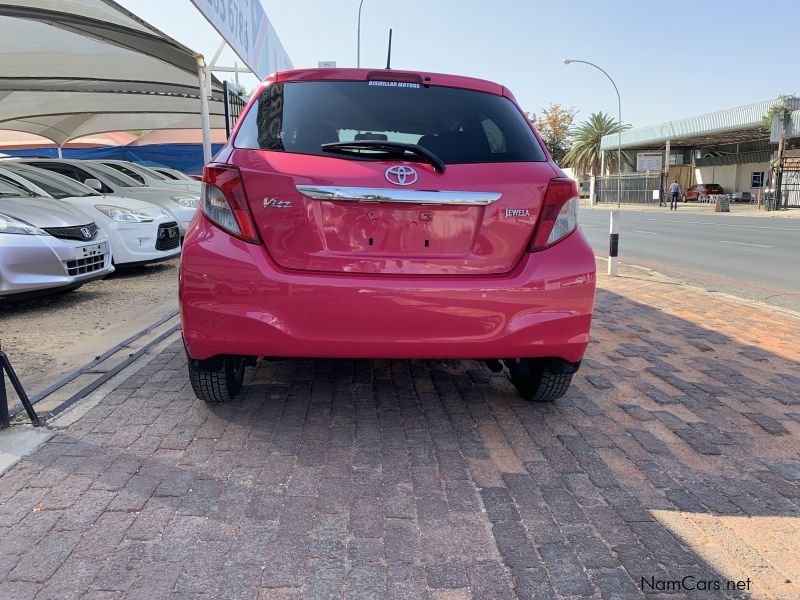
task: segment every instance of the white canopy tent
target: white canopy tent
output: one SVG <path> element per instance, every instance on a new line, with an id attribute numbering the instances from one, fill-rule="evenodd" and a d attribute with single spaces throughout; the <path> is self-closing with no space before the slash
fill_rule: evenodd
<path id="1" fill-rule="evenodd" d="M 0 128 L 37 134 L 53 141 L 60 147 L 68 141 L 89 134 L 112 131 L 146 129 L 225 128 L 225 116 L 222 84 L 211 76 L 203 57 L 135 16 L 112 0 L 0 0 L 0 62 Z M 204 147 L 206 162 L 210 159 L 210 135 Z"/>

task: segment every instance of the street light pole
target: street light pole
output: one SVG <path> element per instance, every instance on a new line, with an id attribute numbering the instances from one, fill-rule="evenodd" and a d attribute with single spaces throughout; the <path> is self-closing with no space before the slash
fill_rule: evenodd
<path id="1" fill-rule="evenodd" d="M 621 134 L 622 130 L 621 107 L 621 97 L 617 86 L 612 77 L 603 69 L 597 65 L 588 61 L 572 59 L 564 59 L 564 64 L 581 63 L 589 65 L 599 70 L 608 78 L 615 90 L 618 100 L 618 142 L 617 155 L 618 159 L 617 170 L 618 211 L 612 211 L 611 217 L 610 232 L 611 239 L 610 248 L 608 270 L 609 275 L 616 276 L 617 268 L 618 232 L 619 212 L 621 201 Z"/>
<path id="2" fill-rule="evenodd" d="M 360 50 L 361 16 L 361 12 L 364 0 L 360 0 L 358 12 L 358 16 L 357 39 L 357 67 L 360 68 Z"/>

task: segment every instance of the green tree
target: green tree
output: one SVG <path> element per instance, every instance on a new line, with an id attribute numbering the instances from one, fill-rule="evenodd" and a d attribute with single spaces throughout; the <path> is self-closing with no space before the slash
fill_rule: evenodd
<path id="1" fill-rule="evenodd" d="M 539 115 L 527 115 L 529 119 L 537 130 L 555 162 L 560 164 L 569 147 L 570 130 L 574 122 L 576 111 L 571 108 L 565 108 L 555 102 L 548 107 L 542 109 Z"/>
<path id="2" fill-rule="evenodd" d="M 600 170 L 601 156 L 600 143 L 603 136 L 617 133 L 631 127 L 626 124 L 620 124 L 606 113 L 598 112 L 590 115 L 589 119 L 577 126 L 571 133 L 572 143 L 564 158 L 564 165 L 573 168 L 576 176 L 587 173 L 598 175 Z M 617 171 L 617 151 L 608 151 L 606 155 L 606 165 L 609 170 Z M 628 160 L 628 153 L 622 152 L 623 163 Z"/>

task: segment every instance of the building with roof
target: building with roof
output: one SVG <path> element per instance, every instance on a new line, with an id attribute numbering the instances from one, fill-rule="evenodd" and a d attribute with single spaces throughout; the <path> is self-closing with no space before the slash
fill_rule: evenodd
<path id="1" fill-rule="evenodd" d="M 661 176 L 662 188 L 665 180 L 678 179 L 684 189 L 695 184 L 717 183 L 730 193 L 749 193 L 753 195 L 770 184 L 770 175 L 773 170 L 781 136 L 781 121 L 774 119 L 771 128 L 765 125 L 764 119 L 771 109 L 786 102 L 791 111 L 788 122 L 782 130 L 786 149 L 795 147 L 800 139 L 800 98 L 790 97 L 786 99 L 779 98 L 649 126 L 628 129 L 621 134 L 621 146 L 627 157 L 624 168 L 626 179 L 632 182 L 638 178 Z M 617 133 L 602 137 L 601 148 L 602 152 L 616 151 L 618 146 Z M 628 184 L 629 188 L 643 187 L 638 197 L 652 201 L 652 190 L 646 187 Z M 800 189 L 797 189 L 797 206 L 800 206 Z"/>

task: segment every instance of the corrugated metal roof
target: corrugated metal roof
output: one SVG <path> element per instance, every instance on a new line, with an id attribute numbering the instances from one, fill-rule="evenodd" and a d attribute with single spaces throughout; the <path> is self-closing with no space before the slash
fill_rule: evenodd
<path id="1" fill-rule="evenodd" d="M 764 115 L 774 106 L 779 103 L 780 99 L 773 99 L 752 104 L 654 125 L 626 130 L 622 134 L 622 148 L 639 148 L 663 145 L 668 140 L 673 141 L 740 130 L 753 130 L 761 128 Z M 798 136 L 800 134 L 800 116 L 797 112 L 800 108 L 800 98 L 790 98 L 789 102 L 794 110 L 792 123 L 797 125 Z M 601 150 L 617 149 L 617 133 L 602 137 Z"/>
<path id="2" fill-rule="evenodd" d="M 694 165 L 698 167 L 711 166 L 717 166 L 741 164 L 756 163 L 765 163 L 771 161 L 774 153 L 771 151 L 756 151 L 750 152 L 697 159 Z"/>

